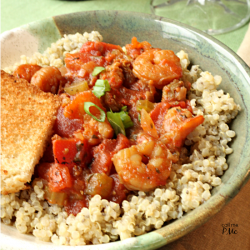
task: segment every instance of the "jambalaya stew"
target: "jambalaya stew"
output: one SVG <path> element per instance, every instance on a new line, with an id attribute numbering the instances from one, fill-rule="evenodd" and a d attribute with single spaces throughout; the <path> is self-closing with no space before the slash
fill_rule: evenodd
<path id="1" fill-rule="evenodd" d="M 223 78 L 202 70 L 196 65 L 190 66 L 188 55 L 183 50 L 176 54 L 172 51 L 152 47 L 148 41 L 139 42 L 134 36 L 131 42 L 123 47 L 102 42 L 102 36 L 97 32 L 65 36 L 55 43 L 42 54 L 37 53 L 31 58 L 22 56 L 21 63 L 5 70 L 16 77 L 25 79 L 45 92 L 50 92 L 59 96 L 61 103 L 53 129 L 53 135 L 48 146 L 35 170 L 29 189 L 1 196 L 1 219 L 3 223 L 13 225 L 22 233 L 30 233 L 41 240 L 50 241 L 59 245 L 72 245 L 99 244 L 144 234 L 152 230 L 161 228 L 165 222 L 182 217 L 184 213 L 194 209 L 207 201 L 211 196 L 211 189 L 221 184 L 220 177 L 227 168 L 226 155 L 231 154 L 233 150 L 227 145 L 236 134 L 226 125 L 235 118 L 240 108 L 228 94 L 217 89 Z"/>

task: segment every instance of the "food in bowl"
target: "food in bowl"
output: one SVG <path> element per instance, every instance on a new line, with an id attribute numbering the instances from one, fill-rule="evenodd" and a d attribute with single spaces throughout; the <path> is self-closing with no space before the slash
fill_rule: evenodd
<path id="1" fill-rule="evenodd" d="M 222 80 L 220 76 L 212 76 L 208 71 L 203 71 L 196 65 L 190 65 L 188 56 L 183 50 L 175 54 L 171 51 L 152 48 L 149 42 L 138 42 L 135 37 L 123 50 L 120 46 L 102 43 L 102 36 L 97 32 L 64 36 L 42 54 L 36 54 L 31 59 L 23 56 L 21 64 L 29 64 L 6 69 L 9 73 L 13 73 L 18 78 L 24 78 L 42 90 L 59 94 L 61 106 L 58 110 L 52 140 L 36 168 L 30 189 L 1 196 L 1 221 L 6 224 L 14 224 L 21 233 L 31 233 L 39 239 L 61 245 L 99 244 L 140 235 L 155 229 L 161 228 L 165 222 L 182 217 L 184 213 L 197 208 L 211 197 L 210 189 L 221 184 L 220 177 L 227 168 L 226 155 L 232 153 L 232 149 L 227 145 L 235 135 L 235 131 L 230 130 L 227 124 L 235 118 L 240 108 L 229 95 L 217 89 Z"/>

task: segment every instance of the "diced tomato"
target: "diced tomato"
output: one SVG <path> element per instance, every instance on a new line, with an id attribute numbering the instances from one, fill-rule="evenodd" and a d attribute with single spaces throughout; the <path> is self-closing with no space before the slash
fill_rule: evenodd
<path id="1" fill-rule="evenodd" d="M 172 107 L 181 107 L 182 109 L 186 109 L 187 107 L 187 105 L 186 101 L 170 101 L 172 102 L 168 102 L 171 106 Z"/>
<path id="2" fill-rule="evenodd" d="M 49 174 L 49 170 L 53 165 L 55 163 L 49 163 L 46 162 L 42 163 L 36 166 L 35 171 L 35 176 L 39 178 L 41 178 L 45 180 L 49 181 L 49 177 L 48 172 Z"/>
<path id="3" fill-rule="evenodd" d="M 130 146 L 130 141 L 122 134 L 118 134 L 117 139 L 109 139 L 103 140 L 103 142 L 99 145 L 94 148 L 93 153 L 94 160 L 92 164 L 91 165 L 91 171 L 94 173 L 104 173 L 108 175 L 109 175 L 113 164 L 111 158 L 112 160 L 113 155 L 122 149 L 126 148 Z"/>
<path id="4" fill-rule="evenodd" d="M 65 62 L 66 68 L 70 69 L 71 70 L 80 70 L 83 63 L 85 63 L 80 60 L 80 54 L 79 52 L 77 53 L 72 54 L 70 53 L 66 53 L 65 56 Z"/>
<path id="5" fill-rule="evenodd" d="M 81 53 L 77 52 L 79 53 L 70 54 L 72 53 L 67 53 L 65 56 L 65 64 L 68 69 L 76 71 L 81 69 L 82 65 L 86 63 L 91 61 L 91 59 L 90 58 L 85 56 Z"/>
<path id="6" fill-rule="evenodd" d="M 80 211 L 81 213 L 81 211 L 83 207 L 87 207 L 87 201 L 85 200 L 68 200 L 66 205 L 65 206 L 65 211 L 69 214 L 67 215 L 73 214 L 75 217 Z"/>
<path id="7" fill-rule="evenodd" d="M 115 202 L 119 204 L 121 204 L 124 199 L 125 201 L 128 191 L 125 187 L 120 181 L 119 176 L 118 174 L 114 174 L 110 176 L 114 180 L 114 184 L 113 189 L 108 200 Z"/>
<path id="8" fill-rule="evenodd" d="M 164 118 L 164 117 L 166 113 L 171 106 L 169 103 L 165 102 L 160 102 L 162 103 L 158 103 L 152 111 L 150 112 L 150 116 L 153 121 L 157 131 L 159 134 Z"/>
<path id="9" fill-rule="evenodd" d="M 55 162 L 62 164 L 73 165 L 78 163 L 79 164 L 83 162 L 87 159 L 88 153 L 88 143 L 86 139 L 82 139 L 82 140 L 74 138 L 69 138 L 65 139 L 57 139 L 52 141 L 53 145 L 53 151 Z"/>
<path id="10" fill-rule="evenodd" d="M 122 149 L 127 148 L 131 146 L 130 143 L 130 142 L 127 137 L 120 133 L 120 134 L 117 135 L 116 144 L 114 149 L 112 153 L 112 156 L 116 153 Z"/>
<path id="11" fill-rule="evenodd" d="M 80 119 L 70 119 L 64 116 L 64 108 L 60 107 L 58 111 L 57 116 L 54 127 L 55 134 L 57 134 L 62 137 L 68 137 L 72 135 L 76 130 L 82 129 L 83 123 L 84 122 Z"/>
<path id="12" fill-rule="evenodd" d="M 48 182 L 49 187 L 52 192 L 59 192 L 63 189 L 67 188 L 71 188 L 73 184 L 73 180 L 70 174 L 69 170 L 67 166 L 61 164 L 55 163 L 50 168 L 48 172 L 49 178 L 49 184 Z"/>
<path id="13" fill-rule="evenodd" d="M 94 57 L 90 54 L 78 53 L 73 54 L 67 53 L 65 56 L 65 64 L 68 69 L 76 73 L 77 72 L 78 76 L 81 76 L 82 78 L 87 77 L 91 74 L 96 66 L 103 66 L 105 62 L 105 61 L 104 57 Z"/>
<path id="14" fill-rule="evenodd" d="M 192 108 L 189 100 L 185 100 L 187 101 L 176 101 L 170 102 L 168 103 L 172 106 L 170 107 L 181 107 L 182 109 L 186 109 L 190 111 L 192 114 Z"/>
<path id="15" fill-rule="evenodd" d="M 136 90 L 128 89 L 124 87 L 121 87 L 119 90 L 121 94 L 116 98 L 120 98 L 120 99 L 116 100 L 123 104 L 130 107 L 135 104 L 138 100 L 145 100 L 147 98 L 146 91 L 140 91 Z"/>
<path id="16" fill-rule="evenodd" d="M 101 144 L 95 147 L 94 146 L 93 154 L 94 160 L 92 164 L 91 165 L 91 171 L 94 173 L 104 173 L 108 175 L 109 175 L 112 166 L 111 155 L 111 150 L 113 150 L 114 146 L 114 142 L 111 141 L 113 140 L 104 140 Z"/>
<path id="17" fill-rule="evenodd" d="M 85 186 L 85 181 L 81 179 L 75 179 L 73 184 L 72 193 L 81 194 L 81 196 L 84 192 Z"/>
<path id="18" fill-rule="evenodd" d="M 96 42 L 90 41 L 83 44 L 83 45 L 81 49 L 80 48 L 80 53 L 89 53 L 94 56 L 106 56 L 107 54 L 108 53 L 113 51 L 114 50 L 118 50 L 123 53 L 123 51 L 121 47 L 117 45 L 110 44 L 102 42 Z"/>
<path id="19" fill-rule="evenodd" d="M 135 59 L 137 57 L 146 50 L 150 49 L 151 48 L 152 48 L 151 44 L 146 41 L 142 42 L 138 42 L 136 37 L 133 37 L 131 41 L 131 44 L 128 44 L 124 47 L 126 47 L 127 54 L 131 56 L 131 57 Z"/>
<path id="20" fill-rule="evenodd" d="M 114 45 L 101 42 L 96 42 L 90 41 L 83 44 L 83 45 L 80 51 L 80 52 L 72 54 L 68 53 L 65 56 L 65 61 L 66 67 L 70 70 L 72 74 L 78 77 L 86 79 L 91 78 L 91 74 L 96 66 L 100 66 L 104 67 L 112 63 L 113 60 L 116 56 L 116 54 L 111 52 L 114 50 L 118 50 L 120 53 L 124 53 L 121 47 L 117 45 Z"/>

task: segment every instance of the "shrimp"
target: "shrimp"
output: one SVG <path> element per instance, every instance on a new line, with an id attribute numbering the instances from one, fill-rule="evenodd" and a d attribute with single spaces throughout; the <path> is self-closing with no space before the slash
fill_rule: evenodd
<path id="1" fill-rule="evenodd" d="M 182 109 L 178 107 L 174 108 L 169 109 L 164 118 L 160 134 L 161 134 L 160 139 L 171 151 L 179 150 L 183 145 L 185 140 L 189 133 L 190 133 L 198 126 L 203 123 L 204 119 L 205 118 L 201 115 L 194 117 L 193 116 L 191 112 L 186 109 Z"/>
<path id="2" fill-rule="evenodd" d="M 32 77 L 36 72 L 42 68 L 41 66 L 33 64 L 22 64 L 17 67 L 13 73 L 13 75 L 19 78 L 22 78 L 28 81 L 29 82 L 30 82 Z"/>
<path id="3" fill-rule="evenodd" d="M 56 94 L 60 85 L 63 85 L 65 82 L 65 78 L 62 77 L 61 73 L 58 68 L 51 66 L 47 67 L 44 67 L 39 70 L 32 76 L 31 80 L 31 84 L 32 84 L 40 88 L 42 91 L 47 92 L 52 92 L 50 93 Z"/>
<path id="4" fill-rule="evenodd" d="M 158 89 L 162 89 L 166 85 L 173 81 L 175 79 L 179 79 L 182 75 L 182 70 L 179 58 L 175 55 L 173 51 L 169 50 L 150 49 L 147 50 L 136 58 L 133 64 L 133 71 L 134 75 L 147 84 L 154 85 Z"/>
<path id="5" fill-rule="evenodd" d="M 113 156 L 112 160 L 121 181 L 127 189 L 132 190 L 138 190 L 146 192 L 150 191 L 161 185 L 165 185 L 168 178 L 170 174 L 172 163 L 172 155 L 166 147 L 161 141 L 157 141 L 152 138 L 150 140 L 146 139 L 142 142 L 137 145 L 132 146 L 121 150 Z"/>

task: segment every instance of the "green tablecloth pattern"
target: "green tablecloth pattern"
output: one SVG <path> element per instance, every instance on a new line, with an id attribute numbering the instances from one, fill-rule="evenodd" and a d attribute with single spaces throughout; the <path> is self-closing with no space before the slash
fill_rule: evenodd
<path id="1" fill-rule="evenodd" d="M 1 0 L 1 33 L 8 30 L 15 28 L 28 23 L 52 16 L 57 15 L 76 12 L 82 11 L 99 10 L 118 10 L 140 12 L 146 13 L 150 13 L 150 5 L 149 7 L 150 0 L 101 0 L 79 1 L 51 0 Z M 248 25 L 246 25 L 234 31 L 220 35 L 214 36 L 219 40 L 236 52 L 238 49 L 242 41 L 247 30 Z"/>

